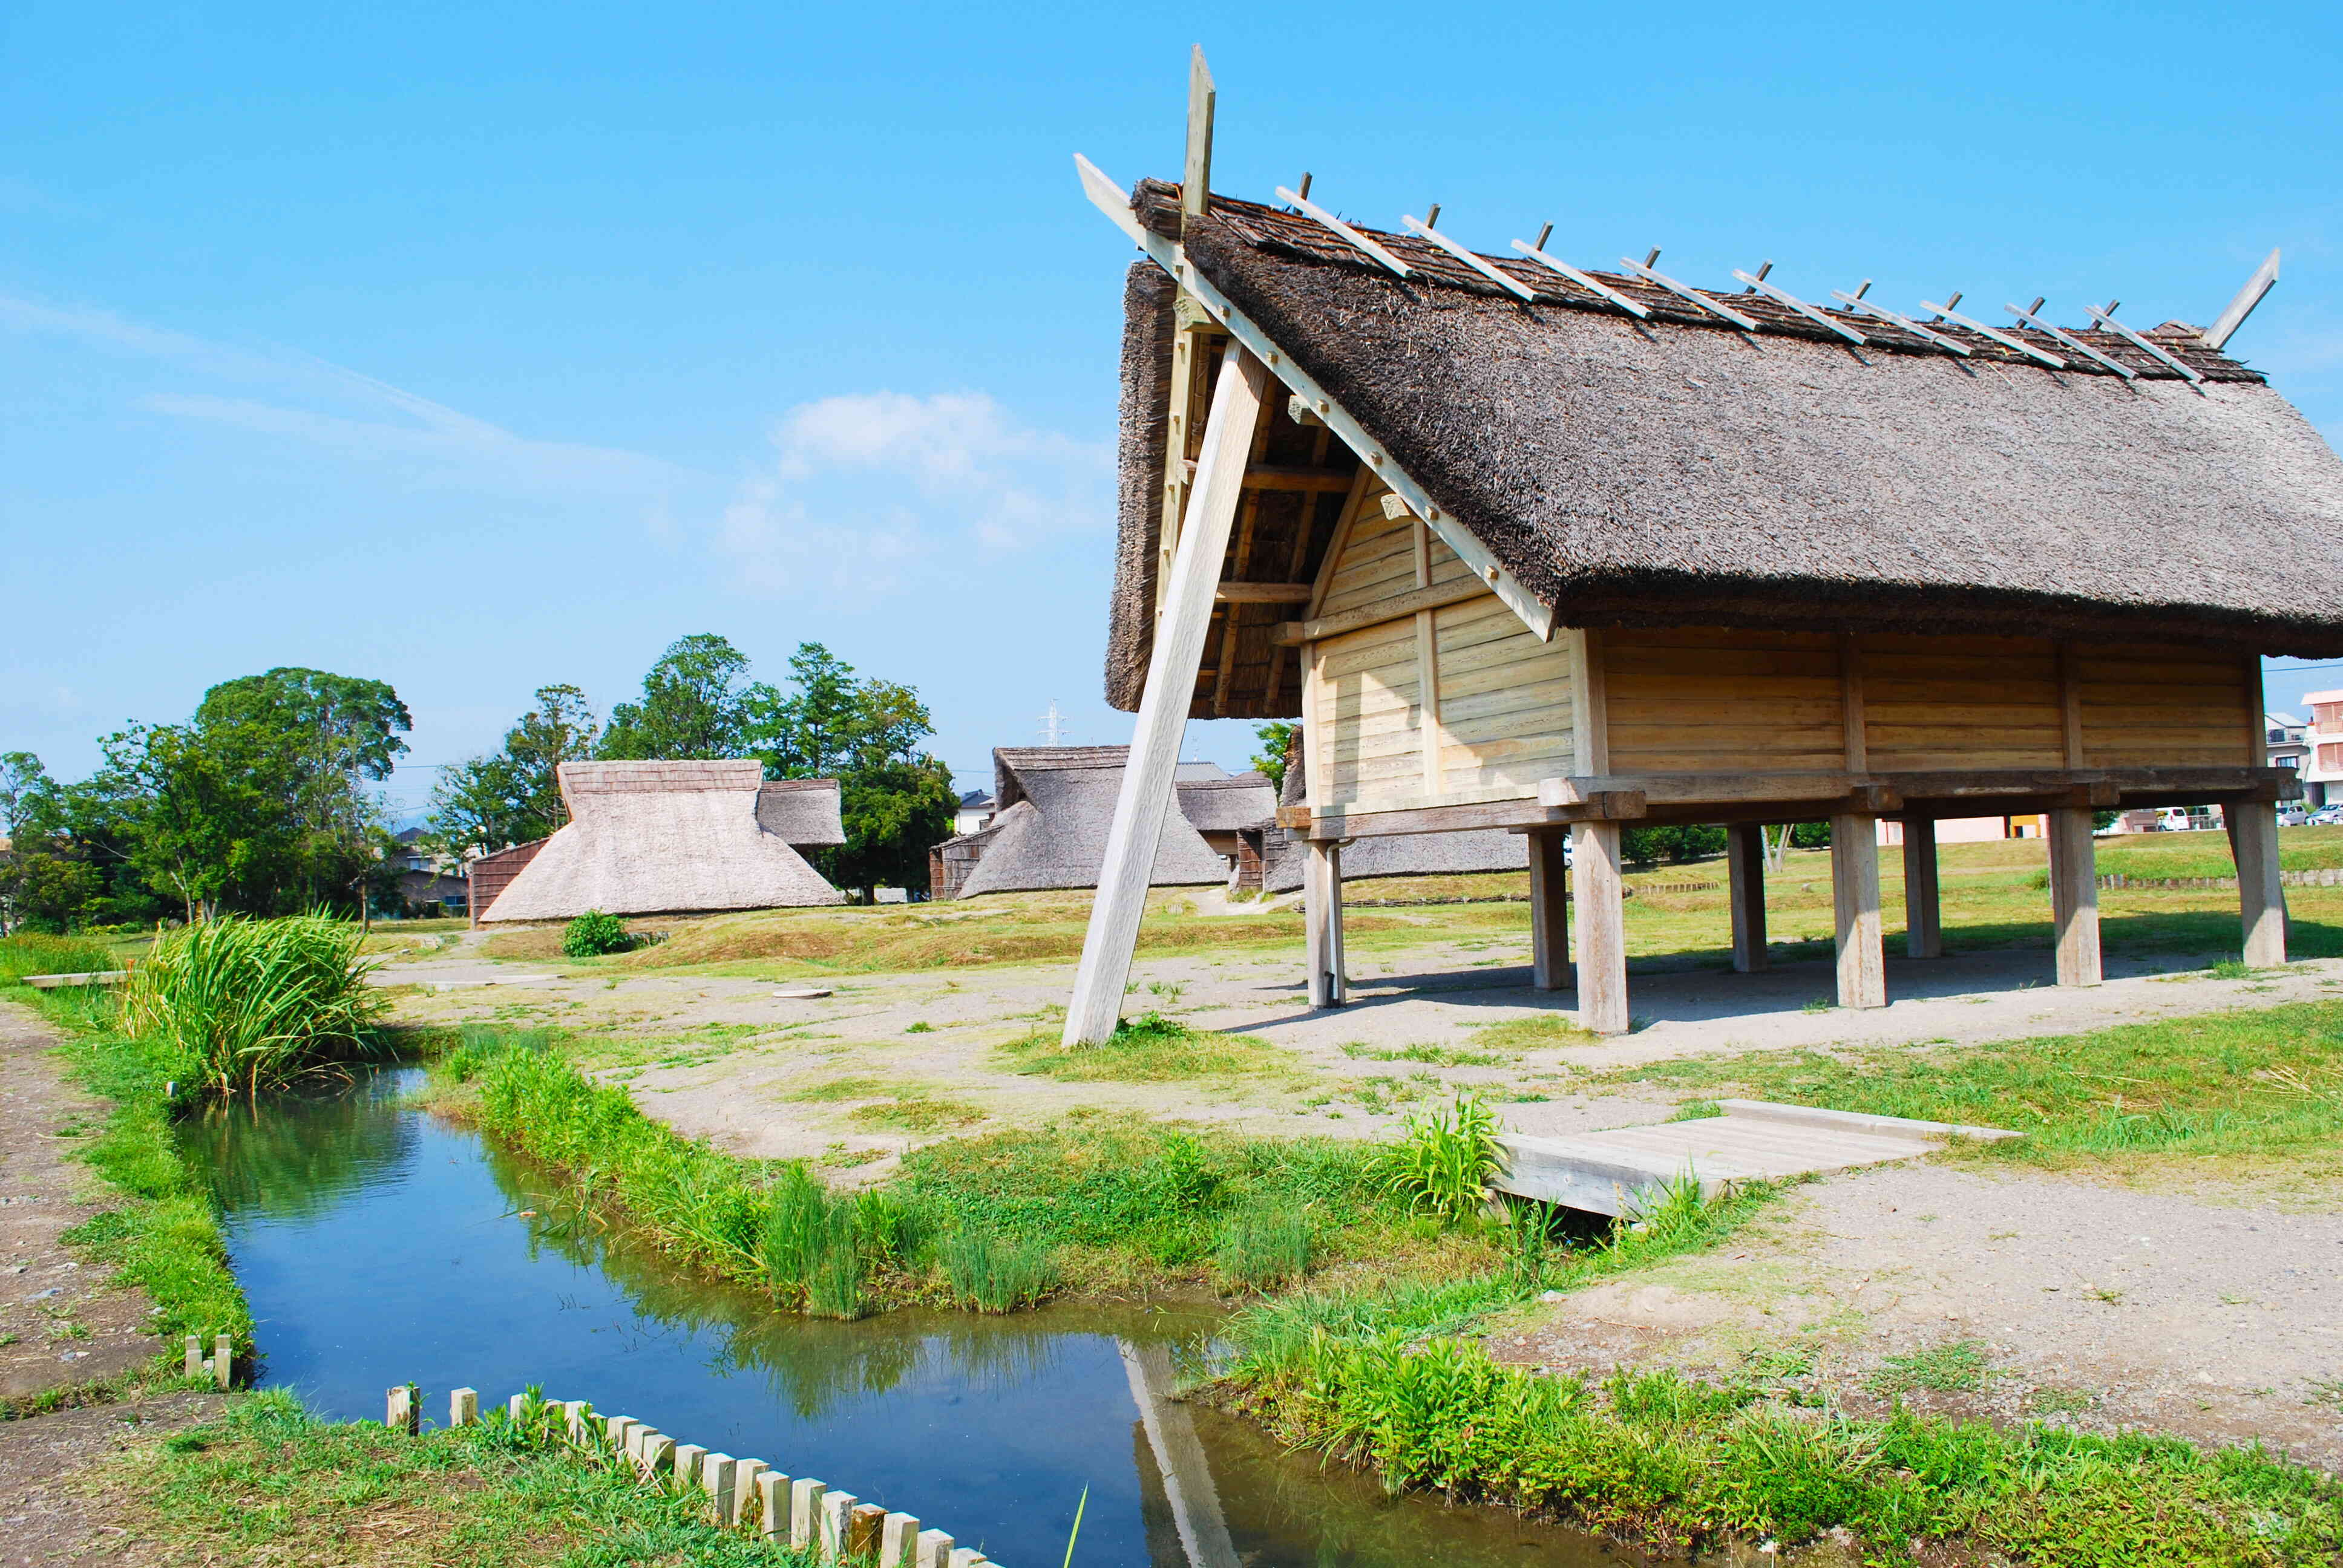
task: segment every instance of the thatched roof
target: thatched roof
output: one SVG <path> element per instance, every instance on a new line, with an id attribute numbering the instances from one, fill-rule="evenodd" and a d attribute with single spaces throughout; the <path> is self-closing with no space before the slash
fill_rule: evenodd
<path id="1" fill-rule="evenodd" d="M 847 842 L 841 818 L 840 780 L 833 779 L 765 780 L 759 785 L 756 817 L 763 829 L 797 849 L 835 847 Z"/>
<path id="2" fill-rule="evenodd" d="M 1189 260 L 1388 449 L 1397 463 L 1564 625 L 1737 624 L 1832 630 L 1947 631 L 2191 641 L 2299 655 L 2343 654 L 2343 463 L 2284 397 L 2177 321 L 2147 336 L 2206 377 L 2195 387 L 2110 331 L 2070 328 L 2071 336 L 2139 372 L 2132 382 L 2086 362 L 2054 371 L 1956 325 L 1935 328 L 1974 350 L 1965 360 L 1859 312 L 1831 311 L 1870 340 L 1858 349 L 1758 294 L 1715 295 L 1760 324 L 1746 334 L 1634 277 L 1588 269 L 1652 313 L 1639 321 L 1518 256 L 1485 258 L 1542 297 L 1523 305 L 1413 236 L 1372 234 L 1420 273 L 1403 281 L 1306 218 L 1218 196 L 1181 236 Z M 1162 480 L 1161 425 L 1144 400 L 1159 386 L 1171 322 L 1169 283 L 1144 262 L 1126 290 L 1122 528 L 1108 661 L 1110 701 L 1135 709 L 1148 656 Z M 1290 608 L 1245 604 L 1222 617 L 1238 637 L 1236 713 L 1299 712 L 1295 660 L 1282 660 L 1277 691 L 1260 689 L 1270 665 L 1249 651 Z M 1133 206 L 1159 233 L 1175 228 L 1176 187 L 1145 182 Z M 1323 547 L 1313 538 L 1289 581 L 1313 578 Z M 2046 333 L 2011 332 L 2068 360 Z M 1271 441 L 1292 427 L 1278 406 Z"/>
<path id="3" fill-rule="evenodd" d="M 1276 788 L 1263 773 L 1250 771 L 1220 779 L 1182 780 L 1174 785 L 1178 801 L 1185 819 L 1200 832 L 1232 832 L 1257 826 L 1264 817 L 1273 816 L 1276 801 Z"/>
<path id="4" fill-rule="evenodd" d="M 760 826 L 764 779 L 757 761 L 564 763 L 557 776 L 573 820 L 552 836 L 482 915 L 483 923 L 570 919 L 589 910 L 628 915 L 833 904 L 843 899 L 786 840 Z M 820 817 L 821 790 L 801 789 L 800 816 Z"/>
<path id="5" fill-rule="evenodd" d="M 1128 749 L 1123 747 L 999 749 L 995 752 L 997 814 L 983 830 L 949 841 L 954 845 L 981 844 L 980 858 L 960 887 L 960 895 L 1096 887 L 1104 859 Z M 1224 781 L 1224 777 L 1178 784 L 1166 809 L 1150 883 L 1159 886 L 1214 884 L 1226 880 L 1228 869 L 1181 809 L 1189 789 Z M 1255 788 L 1259 796 L 1269 794 L 1265 779 Z"/>

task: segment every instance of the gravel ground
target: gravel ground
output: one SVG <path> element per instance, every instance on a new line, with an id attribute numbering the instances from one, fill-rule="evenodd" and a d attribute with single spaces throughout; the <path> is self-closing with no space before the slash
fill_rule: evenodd
<path id="1" fill-rule="evenodd" d="M 1604 1372 L 1622 1363 L 1778 1374 L 1859 1410 L 1886 1408 L 1876 1383 L 1896 1358 L 1932 1353 L 1970 1389 L 1909 1388 L 1910 1402 L 1947 1413 L 2052 1420 L 2098 1432 L 2143 1427 L 2214 1443 L 2260 1441 L 2328 1469 L 2343 1469 L 2343 1214 L 2239 1206 L 2196 1196 L 2124 1190 L 2061 1177 L 1926 1163 L 1845 1173 L 1795 1190 L 1779 1211 L 1724 1252 L 1675 1260 L 1528 1312 L 1491 1337 L 1492 1351 L 1513 1363 Z"/>
<path id="2" fill-rule="evenodd" d="M 68 1410 L 0 1424 L 0 1563 L 13 1565 L 135 1562 L 137 1549 L 106 1518 L 105 1466 L 119 1466 L 126 1472 L 118 1485 L 136 1486 L 146 1461 L 146 1451 L 158 1437 L 207 1419 L 220 1409 L 223 1395 L 183 1392 L 119 1403 Z"/>

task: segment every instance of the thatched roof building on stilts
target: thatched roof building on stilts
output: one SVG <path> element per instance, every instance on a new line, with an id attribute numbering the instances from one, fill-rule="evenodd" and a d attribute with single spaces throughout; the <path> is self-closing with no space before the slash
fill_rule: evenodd
<path id="1" fill-rule="evenodd" d="M 844 897 L 807 861 L 800 851 L 845 842 L 836 779 L 766 781 L 757 760 L 566 762 L 558 769 L 558 786 L 572 820 L 540 844 L 478 919 L 487 924 L 571 919 L 590 910 L 623 916 L 840 904 Z"/>
<path id="2" fill-rule="evenodd" d="M 2101 973 L 2090 828 L 2096 809 L 2213 801 L 2223 805 L 2238 865 L 2247 960 L 2284 959 L 2275 802 L 2299 790 L 2291 770 L 2266 766 L 2260 656 L 2343 654 L 2343 463 L 2288 400 L 2223 348 L 2278 275 L 2275 252 L 2212 326 L 2127 327 L 2112 303 L 2062 328 L 2031 305 L 1996 327 L 1941 303 L 1801 299 L 1760 268 L 1736 291 L 1697 289 L 1639 263 L 1584 270 L 1525 240 L 1485 255 L 1411 215 L 1393 232 L 1349 224 L 1294 190 L 1262 204 L 1209 193 L 1212 92 L 1200 55 L 1192 63 L 1187 182 L 1122 188 L 1078 159 L 1090 198 L 1143 255 L 1124 289 L 1121 532 L 1106 669 L 1109 700 L 1140 714 L 1132 767 L 1151 813 L 1185 717 L 1302 718 L 1308 798 L 1279 814 L 1304 845 L 1312 1002 L 1342 1000 L 1339 879 L 1363 843 L 1402 835 L 1502 829 L 1528 839 L 1537 984 L 1577 990 L 1582 1022 L 1605 1033 L 1628 1027 L 1619 835 L 1631 823 L 1723 822 L 1730 831 L 1736 969 L 1765 964 L 1759 825 L 1831 819 L 1841 1006 L 1878 1007 L 1887 1000 L 1876 846 L 1880 818 L 1902 822 L 1910 955 L 1940 954 L 1933 824 L 1941 818 L 2046 812 L 2058 981 L 2097 985 Z M 1070 1044 L 1111 1032 L 1127 966 L 1131 869 L 1110 864 L 1065 1029 Z"/>

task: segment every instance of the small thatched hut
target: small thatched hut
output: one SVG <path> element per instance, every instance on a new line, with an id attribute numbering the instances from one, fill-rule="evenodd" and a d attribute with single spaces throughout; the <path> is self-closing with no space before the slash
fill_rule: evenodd
<path id="1" fill-rule="evenodd" d="M 937 897 L 971 897 L 985 893 L 1077 889 L 1097 887 L 1129 750 L 1122 747 L 1039 747 L 994 749 L 996 813 L 983 829 L 949 840 L 935 851 L 945 874 Z M 1262 774 L 1230 776 L 1213 764 L 1182 764 L 1172 799 L 1167 801 L 1149 886 L 1190 886 L 1228 882 L 1239 850 L 1238 829 L 1257 824 L 1274 809 L 1274 790 Z"/>
<path id="2" fill-rule="evenodd" d="M 1584 272 L 1528 244 L 1483 256 L 1413 217 L 1402 234 L 1354 227 L 1292 192 L 1272 206 L 1209 195 L 1210 88 L 1199 64 L 1185 185 L 1144 180 L 1128 196 L 1082 163 L 1090 196 L 1142 252 L 1124 291 L 1121 538 L 1106 672 L 1109 700 L 1140 713 L 1130 846 L 1159 804 L 1163 756 L 1187 716 L 1302 717 L 1309 799 L 1281 815 L 1306 841 L 1313 1001 L 1340 1000 L 1340 844 L 1490 828 L 1528 835 L 1541 985 L 1573 984 L 1564 931 L 1574 911 L 1582 1019 L 1605 1032 L 1627 1027 L 1618 835 L 1628 821 L 1730 824 L 1738 967 L 1765 962 L 1758 824 L 1832 819 L 1843 1006 L 1885 1004 L 1876 819 L 1903 822 L 1912 955 L 1937 953 L 1935 819 L 2047 812 L 2060 982 L 2095 985 L 2100 974 L 2091 829 L 2097 809 L 2218 800 L 2237 847 L 2248 960 L 2284 958 L 2274 803 L 2298 786 L 2265 759 L 2259 656 L 2343 654 L 2343 464 L 2288 401 L 2221 347 L 2275 276 L 2275 256 L 2210 330 L 2174 321 L 2141 333 L 2099 309 L 2090 328 L 2053 329 L 2033 307 L 1999 329 L 1928 306 L 1907 317 L 1855 294 L 1824 309 L 1747 274 L 1748 292 L 1699 291 L 1638 264 Z M 1127 874 L 1111 859 L 1065 1033 L 1074 1042 L 1111 1030 L 1127 963 Z M 1560 835 L 1575 836 L 1567 903 Z"/>
<path id="3" fill-rule="evenodd" d="M 571 821 L 522 856 L 503 852 L 520 866 L 477 918 L 483 924 L 567 920 L 589 910 L 635 915 L 837 904 L 844 898 L 807 862 L 800 850 L 844 843 L 837 779 L 765 781 L 758 761 L 732 760 L 582 762 L 561 764 L 557 777 Z"/>

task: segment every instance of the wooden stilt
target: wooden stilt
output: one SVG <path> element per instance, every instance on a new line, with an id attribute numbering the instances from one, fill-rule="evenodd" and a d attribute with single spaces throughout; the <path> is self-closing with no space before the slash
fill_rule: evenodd
<path id="1" fill-rule="evenodd" d="M 2046 813 L 2057 980 L 2060 986 L 2091 987 L 2102 984 L 2103 968 L 2093 834 L 2093 814 L 2088 809 L 2059 808 Z"/>
<path id="2" fill-rule="evenodd" d="M 1941 903 L 1936 823 L 1934 819 L 1916 817 L 1905 819 L 1903 852 L 1906 909 L 1906 954 L 1914 959 L 1936 959 L 1943 956 L 1940 909 Z"/>
<path id="3" fill-rule="evenodd" d="M 1178 756 L 1254 434 L 1267 397 L 1269 372 L 1252 354 L 1234 347 L 1223 357 L 1164 610 L 1157 624 L 1150 667 L 1061 1041 L 1068 1048 L 1106 1040 L 1115 1030 L 1166 810 L 1172 802 Z"/>
<path id="4" fill-rule="evenodd" d="M 1532 950 L 1534 988 L 1543 990 L 1570 990 L 1574 983 L 1568 952 L 1569 898 L 1565 851 L 1567 829 L 1544 829 L 1527 833 L 1533 925 Z"/>
<path id="5" fill-rule="evenodd" d="M 1735 823 L 1727 826 L 1727 853 L 1734 970 L 1742 973 L 1758 972 L 1769 967 L 1765 897 L 1765 858 L 1762 823 Z"/>
<path id="6" fill-rule="evenodd" d="M 2225 804 L 2224 814 L 2237 872 L 2243 928 L 2243 960 L 2256 968 L 2283 966 L 2288 960 L 2288 941 L 2275 803 L 2268 800 Z"/>
<path id="7" fill-rule="evenodd" d="M 1336 843 L 1312 840 L 1304 842 L 1304 895 L 1309 1004 L 1313 1008 L 1342 1006 L 1347 999 L 1342 942 L 1340 849 Z"/>
<path id="8" fill-rule="evenodd" d="M 1842 1009 L 1870 1009 L 1886 1006 L 1875 817 L 1845 813 L 1832 818 L 1832 854 L 1837 960 L 1836 1001 Z"/>
<path id="9" fill-rule="evenodd" d="M 1630 1030 L 1624 944 L 1620 824 L 1614 820 L 1594 820 L 1575 824 L 1571 879 L 1578 931 L 1577 988 L 1581 1025 L 1597 1034 L 1621 1034 Z"/>

